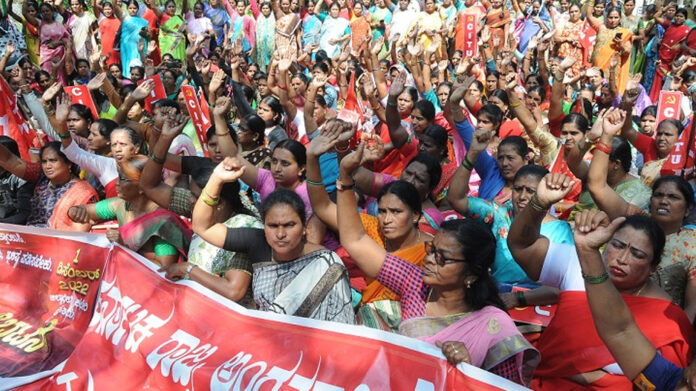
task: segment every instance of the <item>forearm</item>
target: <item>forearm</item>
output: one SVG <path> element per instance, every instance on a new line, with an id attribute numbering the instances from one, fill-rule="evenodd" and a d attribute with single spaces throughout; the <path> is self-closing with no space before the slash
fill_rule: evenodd
<path id="1" fill-rule="evenodd" d="M 216 221 L 215 222 L 214 212 L 215 206 L 205 202 L 206 200 L 210 201 L 219 197 L 223 183 L 213 173 L 202 191 L 201 195 L 197 200 L 192 215 L 192 227 L 194 232 L 200 236 L 204 237 L 206 231 L 215 225 Z"/>
<path id="2" fill-rule="evenodd" d="M 127 115 L 132 107 L 136 102 L 136 100 L 130 96 L 127 96 L 123 102 L 119 107 L 116 114 L 113 116 L 113 121 L 120 125 L 122 125 L 128 119 Z"/>
<path id="3" fill-rule="evenodd" d="M 233 301 L 239 301 L 245 296 L 251 281 L 251 276 L 242 271 L 228 271 L 225 276 L 232 275 L 232 282 L 228 279 L 210 273 L 198 267 L 194 267 L 190 273 L 190 279 L 223 296 Z"/>
<path id="4" fill-rule="evenodd" d="M 39 100 L 32 92 L 28 94 L 24 94 L 22 95 L 32 115 L 36 120 L 44 133 L 50 137 L 54 140 L 59 140 L 59 137 L 57 133 L 54 129 L 43 106 Z"/>
<path id="5" fill-rule="evenodd" d="M 392 143 L 395 148 L 399 148 L 405 144 L 408 140 L 409 134 L 401 125 L 400 116 L 395 98 L 391 96 L 387 100 L 386 117 L 388 130 Z"/>

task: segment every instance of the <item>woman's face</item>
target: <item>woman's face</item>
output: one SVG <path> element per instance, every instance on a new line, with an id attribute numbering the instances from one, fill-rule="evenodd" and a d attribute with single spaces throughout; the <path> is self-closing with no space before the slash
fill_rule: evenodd
<path id="1" fill-rule="evenodd" d="M 421 200 L 425 200 L 431 191 L 430 176 L 425 165 L 419 162 L 409 163 L 402 173 L 399 179 L 403 180 L 412 184 L 417 190 Z"/>
<path id="2" fill-rule="evenodd" d="M 71 164 L 63 159 L 53 148 L 45 148 L 41 157 L 41 165 L 44 175 L 54 184 L 63 184 L 70 180 L 71 176 L 70 167 L 71 169 Z"/>
<path id="3" fill-rule="evenodd" d="M 89 74 L 90 69 L 88 63 L 85 62 L 81 60 L 77 66 L 77 70 L 79 77 L 84 78 L 90 75 Z"/>
<path id="4" fill-rule="evenodd" d="M 447 152 L 447 148 L 441 148 L 437 145 L 432 137 L 421 134 L 417 136 L 419 141 L 418 146 L 418 151 L 425 153 L 434 157 L 439 160 L 441 160 Z"/>
<path id="5" fill-rule="evenodd" d="M 670 20 L 673 19 L 676 13 L 677 8 L 675 6 L 671 5 L 665 8 L 665 18 Z"/>
<path id="6" fill-rule="evenodd" d="M 78 16 L 82 14 L 83 11 L 80 2 L 77 0 L 71 0 L 70 3 L 70 8 L 73 14 L 78 15 Z"/>
<path id="7" fill-rule="evenodd" d="M 567 0 L 561 0 L 560 3 L 560 9 L 562 13 L 565 13 L 569 11 L 570 2 Z"/>
<path id="8" fill-rule="evenodd" d="M 236 10 L 238 14 L 238 15 L 243 16 L 246 8 L 245 3 L 241 1 L 238 1 L 236 5 Z"/>
<path id="9" fill-rule="evenodd" d="M 249 79 L 250 80 L 254 80 L 254 77 L 258 71 L 258 67 L 255 65 L 250 65 L 247 70 L 246 74 Z"/>
<path id="10" fill-rule="evenodd" d="M 275 148 L 272 155 L 271 162 L 271 172 L 276 183 L 278 185 L 285 188 L 292 188 L 296 183 L 300 181 L 305 168 L 304 166 L 299 166 L 293 154 L 289 150 L 282 148 Z"/>
<path id="11" fill-rule="evenodd" d="M 35 7 L 33 6 L 29 6 L 28 9 L 28 14 L 34 17 L 38 17 L 36 16 L 39 14 L 39 10 Z"/>
<path id="12" fill-rule="evenodd" d="M 512 145 L 503 145 L 498 147 L 497 161 L 502 176 L 508 183 L 512 181 L 518 170 L 527 163 L 524 157 L 520 155 Z"/>
<path id="13" fill-rule="evenodd" d="M 661 226 L 670 226 L 676 223 L 681 223 L 685 217 L 689 214 L 690 209 L 684 196 L 677 186 L 674 182 L 664 182 L 653 191 L 650 202 L 650 210 L 651 218 Z"/>
<path id="14" fill-rule="evenodd" d="M 264 120 L 267 127 L 273 125 L 276 115 L 268 104 L 262 102 L 258 105 L 257 110 L 257 115 L 263 119 Z"/>
<path id="15" fill-rule="evenodd" d="M 683 24 L 686 21 L 686 17 L 683 13 L 679 12 L 677 13 L 675 13 L 673 20 L 672 20 L 675 25 L 679 26 Z"/>
<path id="16" fill-rule="evenodd" d="M 340 7 L 337 5 L 333 5 L 330 9 L 330 16 L 333 18 L 338 18 L 340 13 Z"/>
<path id="17" fill-rule="evenodd" d="M 112 157 L 115 158 L 118 163 L 122 162 L 125 159 L 136 154 L 139 146 L 134 144 L 128 134 L 126 130 L 115 130 L 110 134 L 111 149 Z"/>
<path id="18" fill-rule="evenodd" d="M 640 289 L 652 272 L 651 262 L 653 258 L 652 244 L 649 238 L 644 231 L 636 229 L 632 227 L 626 226 L 616 232 L 606 246 L 603 256 L 606 267 L 612 281 L 619 291 L 634 289 Z"/>
<path id="19" fill-rule="evenodd" d="M 269 17 L 271 12 L 271 8 L 269 4 L 265 3 L 267 4 L 262 5 L 261 10 L 262 14 L 266 17 Z"/>
<path id="20" fill-rule="evenodd" d="M 644 115 L 643 117 L 642 115 L 640 122 L 640 126 L 641 132 L 651 137 L 652 137 L 655 131 L 656 118 L 652 115 Z"/>
<path id="21" fill-rule="evenodd" d="M 91 121 L 88 120 L 82 117 L 75 111 L 71 110 L 66 121 L 67 127 L 70 132 L 81 136 L 86 137 L 88 134 Z"/>
<path id="22" fill-rule="evenodd" d="M 176 77 L 170 72 L 165 72 L 162 77 L 162 81 L 164 86 L 167 91 L 174 91 L 176 88 Z"/>
<path id="23" fill-rule="evenodd" d="M 542 101 L 541 97 L 538 91 L 533 91 L 525 95 L 525 104 L 528 109 L 530 109 L 534 107 L 537 107 L 541 105 Z"/>
<path id="24" fill-rule="evenodd" d="M 424 117 L 419 109 L 415 109 L 411 111 L 410 117 L 413 129 L 417 134 L 422 133 L 423 131 L 429 124 L 428 120 Z"/>
<path id="25" fill-rule="evenodd" d="M 43 20 L 47 22 L 53 22 L 53 11 L 50 7 L 46 6 L 42 6 L 40 9 L 41 11 L 41 15 Z"/>
<path id="26" fill-rule="evenodd" d="M 207 144 L 208 149 L 210 156 L 211 161 L 216 164 L 218 164 L 224 160 L 225 156 L 221 150 L 219 144 L 219 140 L 218 136 L 214 135 L 208 139 Z"/>
<path id="27" fill-rule="evenodd" d="M 667 122 L 663 122 L 658 126 L 657 131 L 655 142 L 659 156 L 664 157 L 668 155 L 677 141 L 679 136 L 678 129 L 672 124 Z"/>
<path id="28" fill-rule="evenodd" d="M 281 0 L 280 4 L 282 12 L 286 14 L 290 12 L 290 0 Z"/>
<path id="29" fill-rule="evenodd" d="M 124 200 L 128 201 L 137 199 L 140 195 L 139 183 L 131 180 L 124 174 L 120 168 L 118 170 L 118 180 L 116 184 L 116 188 L 118 197 Z"/>
<path id="30" fill-rule="evenodd" d="M 419 216 L 412 210 L 394 194 L 386 194 L 380 198 L 378 205 L 378 217 L 379 225 L 385 238 L 388 240 L 402 239 L 412 232 L 418 220 Z"/>
<path id="31" fill-rule="evenodd" d="M 425 3 L 425 10 L 427 13 L 431 13 L 435 11 L 435 4 L 433 0 L 426 0 Z"/>
<path id="32" fill-rule="evenodd" d="M 109 68 L 109 70 L 110 72 L 113 77 L 119 80 L 122 78 L 122 74 L 121 70 L 118 66 L 114 65 Z"/>
<path id="33" fill-rule="evenodd" d="M 306 86 L 304 82 L 298 77 L 293 77 L 291 80 L 291 86 L 294 90 L 297 95 L 304 95 L 305 89 L 306 91 Z"/>
<path id="34" fill-rule="evenodd" d="M 411 96 L 408 92 L 404 91 L 398 96 L 397 101 L 397 107 L 399 111 L 402 115 L 405 114 L 409 114 L 413 106 L 414 102 Z"/>
<path id="35" fill-rule="evenodd" d="M 491 3 L 492 8 L 496 9 L 501 8 L 502 4 L 502 0 L 492 0 Z"/>
<path id="36" fill-rule="evenodd" d="M 439 231 L 432 240 L 433 250 L 439 254 L 444 260 L 445 264 L 441 266 L 436 262 L 434 253 L 428 254 L 425 259 L 423 271 L 423 282 L 432 287 L 461 287 L 465 286 L 463 275 L 466 265 L 464 261 L 454 261 L 464 259 L 464 255 L 461 247 L 456 239 L 449 233 L 445 231 Z"/>
<path id="37" fill-rule="evenodd" d="M 362 4 L 358 2 L 356 2 L 353 7 L 353 11 L 356 17 L 357 16 L 362 16 L 362 10 L 363 12 Z"/>
<path id="38" fill-rule="evenodd" d="M 488 103 L 493 104 L 499 107 L 503 113 L 507 113 L 508 107 L 501 99 L 496 96 L 489 97 L 488 102 Z"/>
<path id="39" fill-rule="evenodd" d="M 441 107 L 445 107 L 449 98 L 450 92 L 451 92 L 451 88 L 445 85 L 438 88 L 437 93 L 438 103 L 439 103 Z"/>
<path id="40" fill-rule="evenodd" d="M 606 23 L 608 28 L 615 28 L 619 26 L 620 22 L 620 13 L 614 10 L 609 13 L 606 18 Z"/>
<path id="41" fill-rule="evenodd" d="M 219 6 L 220 2 L 220 0 L 210 0 L 210 2 L 209 3 L 211 7 L 216 8 Z"/>
<path id="42" fill-rule="evenodd" d="M 136 16 L 138 11 L 138 6 L 134 3 L 132 3 L 127 6 L 127 10 L 130 16 Z"/>
<path id="43" fill-rule="evenodd" d="M 267 79 L 258 79 L 256 84 L 260 95 L 263 97 L 270 95 L 267 86 Z"/>
<path id="44" fill-rule="evenodd" d="M 564 146 L 567 152 L 571 150 L 584 138 L 584 133 L 578 129 L 576 125 L 572 123 L 567 123 L 562 126 L 561 131 L 561 138 L 565 138 L 565 142 Z"/>
<path id="45" fill-rule="evenodd" d="M 298 12 L 299 10 L 299 0 L 291 0 L 290 4 L 290 8 L 292 12 Z"/>
<path id="46" fill-rule="evenodd" d="M 203 6 L 201 3 L 196 3 L 193 8 L 194 13 L 194 17 L 199 18 L 203 16 L 204 7 Z M 238 2 L 240 3 L 237 3 L 237 10 L 239 10 L 239 5 L 241 4 L 243 8 L 244 4 L 242 2 Z"/>
<path id="47" fill-rule="evenodd" d="M 482 92 L 478 87 L 477 85 L 473 84 L 467 90 L 469 94 L 470 94 L 478 101 L 480 100 L 482 96 Z"/>
<path id="48" fill-rule="evenodd" d="M 255 147 L 257 144 L 258 135 L 251 131 L 248 126 L 247 122 L 243 118 L 238 125 L 236 130 L 237 134 L 237 137 L 239 144 L 246 148 Z"/>
<path id="49" fill-rule="evenodd" d="M 494 75 L 488 75 L 486 78 L 486 88 L 488 92 L 492 91 L 496 89 L 498 84 L 498 78 Z"/>
<path id="50" fill-rule="evenodd" d="M 169 2 L 165 7 L 165 11 L 168 15 L 173 16 L 176 14 L 176 4 L 173 2 Z"/>
<path id="51" fill-rule="evenodd" d="M 522 211 L 536 191 L 540 178 L 530 175 L 525 175 L 527 176 L 520 177 L 514 180 L 512 188 L 511 198 L 512 198 L 513 211 L 515 215 Z"/>
<path id="52" fill-rule="evenodd" d="M 635 8 L 635 4 L 634 1 L 628 0 L 630 1 L 625 1 L 623 6 L 624 12 L 624 14 L 628 16 L 631 15 Z"/>
<path id="53" fill-rule="evenodd" d="M 39 77 L 38 84 L 42 91 L 45 91 L 50 85 L 50 77 L 45 75 L 42 75 Z"/>
<path id="54" fill-rule="evenodd" d="M 603 1 L 596 1 L 593 7 L 593 15 L 594 17 L 598 17 L 602 16 L 604 11 L 605 5 Z"/>
<path id="55" fill-rule="evenodd" d="M 304 223 L 300 217 L 289 204 L 274 204 L 266 213 L 264 220 L 264 229 L 266 240 L 273 251 L 276 259 L 283 259 L 289 255 L 297 254 L 297 250 L 304 244 L 305 230 Z"/>
<path id="56" fill-rule="evenodd" d="M 569 8 L 568 13 L 569 11 L 569 18 L 571 22 L 576 22 L 580 20 L 581 14 L 581 9 L 576 5 L 574 5 Z"/>
<path id="57" fill-rule="evenodd" d="M 107 5 L 103 7 L 103 12 L 104 16 L 108 18 L 112 16 L 113 14 L 113 9 L 112 7 Z"/>
<path id="58" fill-rule="evenodd" d="M 140 120 L 141 117 L 142 119 L 143 112 L 143 108 L 140 104 L 139 102 L 135 102 L 135 103 L 128 112 L 127 116 L 130 120 L 134 120 L 136 121 Z"/>
<path id="59" fill-rule="evenodd" d="M 109 146 L 109 142 L 99 131 L 99 126 L 97 122 L 94 122 L 90 127 L 90 132 L 88 138 L 89 145 L 89 149 L 94 152 L 103 150 Z"/>

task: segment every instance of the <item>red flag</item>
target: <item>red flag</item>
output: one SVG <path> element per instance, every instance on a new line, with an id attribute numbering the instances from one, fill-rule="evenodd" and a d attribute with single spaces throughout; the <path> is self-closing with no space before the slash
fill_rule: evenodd
<path id="1" fill-rule="evenodd" d="M 595 41 L 597 37 L 596 31 L 593 29 L 588 21 L 586 21 L 580 33 L 579 42 L 583 49 L 583 62 L 586 67 L 592 67 L 592 65 L 589 61 L 589 55 L 591 51 Z"/>
<path id="2" fill-rule="evenodd" d="M 662 166 L 660 173 L 661 176 L 672 175 L 680 175 L 688 179 L 694 176 L 694 170 L 696 150 L 694 143 L 694 120 L 692 116 L 691 122 L 683 131 Z"/>
<path id="3" fill-rule="evenodd" d="M 198 138 L 203 150 L 205 156 L 209 158 L 209 153 L 207 149 L 207 140 L 206 133 L 211 124 L 209 118 L 204 115 L 198 100 L 194 87 L 189 85 L 182 86 L 182 90 L 186 104 L 186 106 Z"/>
<path id="4" fill-rule="evenodd" d="M 98 112 L 88 88 L 86 85 L 82 85 L 78 86 L 64 86 L 64 90 L 71 98 L 72 104 L 80 104 L 85 106 L 89 108 L 95 120 L 99 119 L 99 115 Z"/>
<path id="5" fill-rule="evenodd" d="M 338 113 L 337 118 L 354 124 L 357 129 L 355 135 L 351 141 L 351 146 L 354 147 L 360 139 L 362 131 L 368 129 L 363 129 L 364 120 L 362 107 L 361 103 L 357 97 L 355 87 L 355 76 L 352 72 L 348 89 L 348 93 L 345 99 L 344 108 Z"/>
<path id="6" fill-rule="evenodd" d="M 476 28 L 478 21 L 477 14 L 463 14 L 464 21 L 464 25 L 463 56 L 467 58 L 473 58 L 477 56 L 478 48 L 478 41 Z"/>
<path id="7" fill-rule="evenodd" d="M 209 106 L 205 97 L 204 92 L 202 88 L 199 88 L 200 101 L 200 105 L 202 113 L 202 115 L 206 118 L 209 123 L 212 123 L 211 119 Z"/>
<path id="8" fill-rule="evenodd" d="M 8 136 L 17 142 L 21 157 L 25 160 L 30 160 L 29 151 L 36 134 L 25 120 L 21 111 L 17 104 L 16 99 L 12 91 L 4 79 L 0 76 L 0 135 L 4 135 Z"/>
<path id="9" fill-rule="evenodd" d="M 152 114 L 152 104 L 156 101 L 162 99 L 166 99 L 167 95 L 160 76 L 158 73 L 148 78 L 143 79 L 138 83 L 139 85 L 148 80 L 152 80 L 154 83 L 154 87 L 149 96 L 144 99 L 145 105 L 145 109 L 148 113 Z"/>
<path id="10" fill-rule="evenodd" d="M 673 119 L 680 120 L 681 108 L 681 101 L 683 97 L 682 93 L 678 91 L 668 91 L 662 90 L 659 95 L 657 115 L 656 123 L 658 124 L 667 119 Z"/>
<path id="11" fill-rule="evenodd" d="M 565 149 L 564 145 L 565 143 L 565 139 L 561 139 L 561 144 L 557 155 L 553 162 L 549 168 L 550 173 L 564 173 L 567 171 L 564 167 L 564 153 Z"/>

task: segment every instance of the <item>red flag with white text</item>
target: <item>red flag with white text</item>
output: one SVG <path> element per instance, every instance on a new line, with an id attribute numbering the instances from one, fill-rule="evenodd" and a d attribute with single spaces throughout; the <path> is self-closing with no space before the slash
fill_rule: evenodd
<path id="1" fill-rule="evenodd" d="M 0 75 L 0 135 L 4 135 L 9 137 L 16 141 L 18 145 L 21 157 L 25 160 L 30 161 L 29 152 L 36 134 L 25 120 L 23 115 L 18 105 L 14 94 L 4 79 Z"/>
<path id="2" fill-rule="evenodd" d="M 94 119 L 99 119 L 99 115 L 96 107 L 91 95 L 90 91 L 86 85 L 81 85 L 77 86 L 63 86 L 64 90 L 71 98 L 72 104 L 80 104 L 85 106 L 89 108 L 92 114 Z"/>
<path id="3" fill-rule="evenodd" d="M 210 117 L 205 115 L 202 109 L 194 87 L 186 84 L 182 89 L 186 106 L 195 130 L 196 134 L 201 145 L 205 156 L 209 158 L 209 153 L 207 147 L 207 138 L 206 133 L 211 125 Z"/>
<path id="4" fill-rule="evenodd" d="M 662 166 L 660 173 L 661 176 L 672 175 L 679 175 L 687 179 L 694 177 L 694 171 L 696 151 L 696 145 L 693 134 L 694 130 L 694 118 L 692 117 L 690 122 L 682 132 Z"/>

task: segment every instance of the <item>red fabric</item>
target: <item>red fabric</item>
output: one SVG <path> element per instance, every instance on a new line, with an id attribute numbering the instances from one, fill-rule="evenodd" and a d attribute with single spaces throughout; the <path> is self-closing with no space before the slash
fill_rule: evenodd
<path id="1" fill-rule="evenodd" d="M 565 114 L 563 114 L 559 117 L 554 119 L 549 118 L 549 124 L 550 132 L 554 137 L 559 138 L 560 138 L 561 128 L 561 124 L 564 118 L 565 118 Z"/>
<path id="2" fill-rule="evenodd" d="M 693 125 L 694 119 L 692 115 L 688 124 L 671 150 L 669 155 L 663 164 L 660 173 L 661 176 L 674 175 L 679 175 L 688 180 L 694 177 L 694 154 L 696 150 L 693 139 L 690 146 L 689 142 L 692 137 Z"/>
<path id="3" fill-rule="evenodd" d="M 522 136 L 522 129 L 519 122 L 516 120 L 503 120 L 499 130 L 499 137 L 501 140 L 508 137 L 513 136 Z"/>
<path id="4" fill-rule="evenodd" d="M 373 165 L 373 169 L 375 172 L 388 174 L 394 177 L 399 177 L 409 161 L 418 153 L 417 146 L 417 139 L 412 138 L 410 143 L 406 143 L 399 149 L 395 149 L 390 152 L 378 162 Z M 380 136 L 385 144 L 390 143 L 391 139 L 386 124 L 381 124 L 380 131 Z"/>
<path id="5" fill-rule="evenodd" d="M 143 19 L 148 20 L 148 27 L 150 31 L 151 36 L 151 40 L 158 42 L 158 34 L 159 30 L 158 27 L 159 25 L 157 16 L 152 9 L 148 8 L 142 15 Z M 155 51 L 148 57 L 153 60 L 154 65 L 159 65 L 161 62 L 161 52 L 158 44 Z"/>
<path id="6" fill-rule="evenodd" d="M 577 291 L 567 291 L 561 293 L 556 315 L 542 335 L 538 347 L 543 359 L 535 371 L 533 388 L 537 390 L 603 389 L 632 391 L 631 382 L 624 376 L 606 375 L 596 384 L 584 387 L 570 383 L 565 378 L 581 373 L 593 371 L 616 362 L 611 354 L 599 337 L 595 328 L 585 292 Z M 689 343 L 694 338 L 694 330 L 682 309 L 669 301 L 635 296 L 624 295 L 623 298 L 630 309 L 640 329 L 666 359 L 683 368 L 691 361 L 692 354 Z"/>
<path id="7" fill-rule="evenodd" d="M 105 196 L 107 199 L 110 198 L 118 197 L 117 191 L 116 188 L 116 184 L 118 180 L 118 178 L 114 178 L 111 182 L 108 183 L 104 186 Z"/>
<path id="8" fill-rule="evenodd" d="M 28 151 L 31 146 L 36 134 L 25 120 L 18 105 L 14 94 L 3 78 L 0 78 L 0 135 L 8 136 L 17 142 L 19 151 L 22 158 L 28 161 L 30 157 Z"/>
<path id="9" fill-rule="evenodd" d="M 658 159 L 658 155 L 657 150 L 654 139 L 644 134 L 639 132 L 635 141 L 634 146 L 643 156 L 644 162 L 645 163 Z"/>

